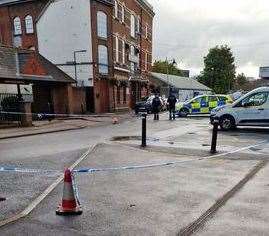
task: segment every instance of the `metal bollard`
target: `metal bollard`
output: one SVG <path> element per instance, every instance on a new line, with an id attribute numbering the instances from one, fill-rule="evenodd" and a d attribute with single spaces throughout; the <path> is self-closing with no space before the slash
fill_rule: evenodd
<path id="1" fill-rule="evenodd" d="M 142 142 L 141 147 L 144 148 L 147 146 L 146 141 L 146 120 L 147 116 L 148 115 L 144 114 L 142 116 Z"/>
<path id="2" fill-rule="evenodd" d="M 215 154 L 217 151 L 216 152 L 217 140 L 218 130 L 219 122 L 218 120 L 214 120 L 213 125 L 212 139 L 211 146 L 211 154 Z"/>

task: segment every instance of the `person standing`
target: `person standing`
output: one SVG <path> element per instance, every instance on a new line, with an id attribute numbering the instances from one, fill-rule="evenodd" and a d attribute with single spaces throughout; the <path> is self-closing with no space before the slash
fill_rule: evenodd
<path id="1" fill-rule="evenodd" d="M 158 94 L 155 94 L 155 96 L 152 102 L 152 111 L 154 115 L 154 120 L 159 120 L 159 115 L 161 104 L 160 98 L 159 98 Z"/>
<path id="2" fill-rule="evenodd" d="M 170 93 L 170 94 L 167 101 L 169 105 L 169 120 L 172 120 L 172 117 L 174 121 L 175 119 L 175 108 L 177 100 L 174 94 Z"/>

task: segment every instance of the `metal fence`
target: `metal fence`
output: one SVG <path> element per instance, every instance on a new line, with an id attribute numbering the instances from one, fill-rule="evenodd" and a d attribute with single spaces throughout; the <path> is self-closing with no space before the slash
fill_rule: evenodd
<path id="1" fill-rule="evenodd" d="M 3 123 L 9 123 L 15 121 L 21 122 L 21 115 L 19 114 L 11 114 L 13 113 L 20 112 L 20 102 L 18 94 L 8 93 L 0 93 L 0 122 Z M 32 95 L 28 94 L 24 95 L 23 93 L 22 98 L 25 101 L 27 101 L 32 99 Z"/>

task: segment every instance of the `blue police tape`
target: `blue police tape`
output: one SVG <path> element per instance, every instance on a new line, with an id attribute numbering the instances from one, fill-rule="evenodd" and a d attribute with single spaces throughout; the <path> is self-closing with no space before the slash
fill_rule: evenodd
<path id="1" fill-rule="evenodd" d="M 153 164 L 145 165 L 123 166 L 118 167 L 98 168 L 88 168 L 76 169 L 71 172 L 75 173 L 84 173 L 105 172 L 116 171 L 125 170 L 129 170 L 142 169 L 160 167 L 186 163 L 198 161 L 207 160 L 232 154 L 255 147 L 259 146 L 268 142 L 266 140 L 253 145 L 252 145 L 245 147 L 232 151 L 224 153 L 220 153 L 215 155 L 197 158 L 186 160 L 172 161 Z M 62 174 L 62 171 L 54 170 L 29 169 L 10 167 L 6 167 L 0 166 L 0 172 L 10 172 L 31 173 L 55 173 Z"/>
<path id="2" fill-rule="evenodd" d="M 10 172 L 27 173 L 57 173 L 61 174 L 62 172 L 63 171 L 53 170 L 49 170 L 33 169 L 29 169 L 14 167 L 6 167 L 0 166 L 0 172 Z"/>

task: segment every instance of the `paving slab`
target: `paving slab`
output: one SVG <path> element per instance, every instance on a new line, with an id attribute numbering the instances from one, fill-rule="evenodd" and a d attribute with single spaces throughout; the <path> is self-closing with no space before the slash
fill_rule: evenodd
<path id="1" fill-rule="evenodd" d="M 268 165 L 258 173 L 255 178 L 248 182 L 242 190 L 238 192 L 236 196 L 228 201 L 225 206 L 220 209 L 217 213 L 211 220 L 207 222 L 203 229 L 197 232 L 196 235 L 203 235 L 207 236 L 210 235 L 214 236 L 219 235 L 236 235 L 263 236 L 269 234 L 269 180 L 269 167 Z"/>

